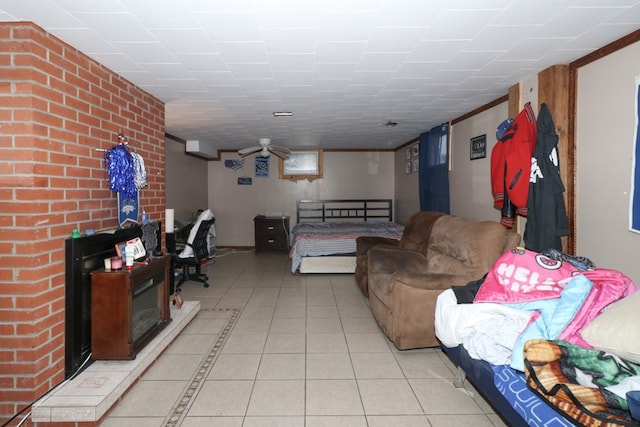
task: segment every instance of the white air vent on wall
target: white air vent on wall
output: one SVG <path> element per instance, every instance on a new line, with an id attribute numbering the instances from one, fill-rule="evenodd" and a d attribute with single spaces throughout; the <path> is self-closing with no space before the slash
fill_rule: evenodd
<path id="1" fill-rule="evenodd" d="M 218 150 L 210 144 L 198 141 L 199 140 L 186 140 L 186 152 L 195 155 L 205 158 L 214 158 L 218 157 Z"/>

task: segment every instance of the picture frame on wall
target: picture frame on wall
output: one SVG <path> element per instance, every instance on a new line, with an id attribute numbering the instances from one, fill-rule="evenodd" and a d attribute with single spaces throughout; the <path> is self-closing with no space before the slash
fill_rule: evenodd
<path id="1" fill-rule="evenodd" d="M 405 162 L 405 174 L 411 174 L 412 172 L 412 162 L 410 160 Z"/>
<path id="2" fill-rule="evenodd" d="M 470 160 L 474 160 L 484 158 L 486 157 L 486 134 L 482 134 L 484 135 L 477 136 L 470 139 Z"/>
<path id="3" fill-rule="evenodd" d="M 412 151 L 412 157 L 415 158 L 419 157 L 419 144 L 415 144 L 411 147 Z"/>
<path id="4" fill-rule="evenodd" d="M 412 160 L 412 169 L 413 173 L 415 173 L 419 172 L 419 159 L 416 158 Z"/>
<path id="5" fill-rule="evenodd" d="M 405 160 L 411 160 L 412 156 L 412 149 L 411 147 L 407 147 L 405 150 Z"/>

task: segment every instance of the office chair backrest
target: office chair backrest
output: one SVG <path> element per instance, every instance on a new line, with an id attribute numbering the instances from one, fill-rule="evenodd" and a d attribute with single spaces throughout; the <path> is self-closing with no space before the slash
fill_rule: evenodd
<path id="1" fill-rule="evenodd" d="M 209 231 L 211 227 L 215 222 L 215 218 L 201 221 L 193 242 L 191 245 L 193 250 L 193 255 L 196 261 L 201 261 L 209 257 L 208 242 L 208 238 Z"/>

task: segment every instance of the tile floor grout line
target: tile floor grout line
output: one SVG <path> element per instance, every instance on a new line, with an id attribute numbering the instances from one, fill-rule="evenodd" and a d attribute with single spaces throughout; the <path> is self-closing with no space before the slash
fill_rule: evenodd
<path id="1" fill-rule="evenodd" d="M 172 410 L 163 421 L 162 427 L 179 427 L 186 417 L 188 411 L 205 382 L 211 370 L 239 317 L 241 312 L 240 309 L 207 308 L 202 310 L 204 312 L 213 312 L 230 311 L 231 315 L 224 328 L 212 346 L 207 352 L 192 376 L 183 392 L 176 401 L 177 403 Z"/>

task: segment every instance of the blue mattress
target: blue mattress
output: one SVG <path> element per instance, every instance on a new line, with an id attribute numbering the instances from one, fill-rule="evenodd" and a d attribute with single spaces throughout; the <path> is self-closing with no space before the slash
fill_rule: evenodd
<path id="1" fill-rule="evenodd" d="M 536 426 L 555 427 L 570 427 L 575 425 L 541 399 L 527 387 L 524 374 L 513 369 L 508 366 L 500 366 L 492 365 L 485 361 L 472 359 L 462 345 L 452 348 L 442 346 L 443 350 L 456 365 L 463 369 L 468 379 L 491 405 L 498 414 L 511 426 L 518 427 Z"/>
<path id="2" fill-rule="evenodd" d="M 527 386 L 524 374 L 509 367 L 504 365 L 490 365 L 495 374 L 494 379 L 495 386 L 498 390 L 521 417 L 526 421 L 529 426 L 559 427 L 564 426 L 570 427 L 575 425 L 540 398 Z"/>

